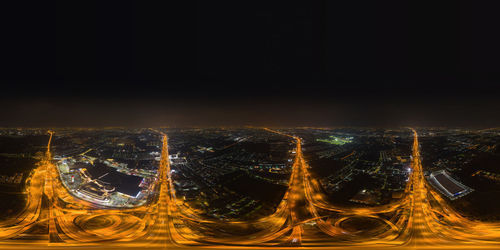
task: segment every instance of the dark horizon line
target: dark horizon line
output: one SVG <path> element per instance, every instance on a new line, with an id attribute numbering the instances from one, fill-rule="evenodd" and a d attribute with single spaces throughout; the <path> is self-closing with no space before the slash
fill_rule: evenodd
<path id="1" fill-rule="evenodd" d="M 268 126 L 238 125 L 209 125 L 205 126 L 195 125 L 188 125 L 184 126 L 0 126 L 0 130 L 11 129 L 87 129 L 158 129 L 199 129 L 226 128 L 249 129 L 261 129 L 265 128 L 286 129 L 340 129 L 345 128 L 368 129 L 408 129 L 412 128 L 421 129 L 462 129 L 485 130 L 493 130 L 500 129 L 500 127 L 491 127 L 465 126 L 411 126 L 407 125 L 403 126 L 364 126 L 360 125 L 346 126 L 347 125 L 339 126 L 274 126 L 276 125 Z"/>

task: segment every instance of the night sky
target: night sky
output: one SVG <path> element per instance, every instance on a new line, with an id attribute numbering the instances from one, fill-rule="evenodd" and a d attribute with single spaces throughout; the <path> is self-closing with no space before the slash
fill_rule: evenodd
<path id="1" fill-rule="evenodd" d="M 227 1 L 60 1 L 18 1 L 14 4 L 0 6 L 2 53 L 0 126 L 230 126 L 251 125 L 262 126 L 449 126 L 500 127 L 500 47 L 498 6 L 493 2 L 465 1 L 255 1 Z"/>

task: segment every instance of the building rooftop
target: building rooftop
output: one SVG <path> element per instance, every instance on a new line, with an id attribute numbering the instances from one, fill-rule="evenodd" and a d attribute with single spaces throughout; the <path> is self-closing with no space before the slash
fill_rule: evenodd
<path id="1" fill-rule="evenodd" d="M 455 195 L 464 192 L 466 189 L 458 185 L 454 182 L 450 180 L 448 176 L 440 173 L 440 174 L 435 175 L 434 177 L 446 190 L 447 191 L 453 195 Z"/>
<path id="2" fill-rule="evenodd" d="M 441 193 L 446 196 L 452 200 L 462 197 L 473 191 L 474 190 L 468 187 L 454 179 L 444 170 L 442 170 L 431 173 L 429 177 L 428 176 L 429 183 Z"/>
<path id="3" fill-rule="evenodd" d="M 115 168 L 109 167 L 101 163 L 96 163 L 86 168 L 86 169 L 92 179 L 96 179 L 102 182 L 102 183 L 110 185 L 116 188 L 115 190 L 123 194 L 135 197 L 142 190 L 139 186 L 143 179 L 142 177 L 132 175 L 128 175 L 117 171 Z"/>

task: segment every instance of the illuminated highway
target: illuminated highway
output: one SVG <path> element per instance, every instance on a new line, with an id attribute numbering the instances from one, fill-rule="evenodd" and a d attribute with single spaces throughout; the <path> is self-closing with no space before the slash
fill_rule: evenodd
<path id="1" fill-rule="evenodd" d="M 350 247 L 367 249 L 382 248 L 396 248 L 429 249 L 436 248 L 496 249 L 500 247 L 500 223 L 488 223 L 470 220 L 455 212 L 438 193 L 427 184 L 423 172 L 417 131 L 413 130 L 412 172 L 406 188 L 406 195 L 400 201 L 382 206 L 366 208 L 353 208 L 331 205 L 321 191 L 320 184 L 311 175 L 302 151 L 302 138 L 267 128 L 264 130 L 290 138 L 295 144 L 295 154 L 287 190 L 273 214 L 255 221 L 221 221 L 202 218 L 198 212 L 177 199 L 171 174 L 167 135 L 159 130 L 163 144 L 154 200 L 142 207 L 122 209 L 104 209 L 73 197 L 61 183 L 56 166 L 52 163 L 51 144 L 54 133 L 50 131 L 45 155 L 26 181 L 27 202 L 25 208 L 14 218 L 8 218 L 0 221 L 0 248 L 8 249 L 67 247 L 74 246 L 93 248 L 127 248 L 134 249 L 147 247 L 156 249 L 179 248 L 251 249 L 260 248 L 341 248 Z M 377 226 L 364 232 L 352 232 L 344 227 L 345 223 L 355 219 L 377 221 Z"/>

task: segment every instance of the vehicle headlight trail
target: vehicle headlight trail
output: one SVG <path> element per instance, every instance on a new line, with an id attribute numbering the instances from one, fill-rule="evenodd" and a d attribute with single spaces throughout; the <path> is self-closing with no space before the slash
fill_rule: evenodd
<path id="1" fill-rule="evenodd" d="M 159 249 L 176 248 L 209 248 L 246 249 L 282 247 L 340 248 L 349 247 L 368 249 L 389 247 L 404 248 L 446 248 L 450 249 L 465 248 L 500 248 L 500 223 L 489 223 L 469 220 L 452 209 L 441 196 L 426 183 L 423 172 L 417 131 L 413 129 L 412 160 L 412 172 L 405 189 L 405 197 L 391 204 L 367 208 L 349 208 L 330 204 L 321 190 L 319 182 L 313 178 L 303 154 L 301 138 L 281 131 L 265 128 L 269 132 L 290 138 L 295 144 L 295 153 L 287 190 L 273 214 L 254 221 L 219 221 L 202 218 L 196 211 L 178 200 L 172 179 L 168 148 L 168 138 L 165 133 L 155 130 L 162 137 L 162 148 L 155 199 L 143 206 L 123 209 L 110 208 L 104 209 L 73 197 L 61 182 L 56 166 L 52 162 L 51 143 L 55 132 L 50 131 L 45 155 L 26 181 L 27 204 L 17 217 L 0 221 L 0 239 L 2 248 L 22 248 L 23 243 L 29 243 L 31 248 L 41 247 L 80 246 L 136 249 L 146 247 Z M 378 226 L 368 232 L 352 232 L 343 227 L 346 223 L 357 219 L 376 222 Z M 233 229 L 251 227 L 256 230 L 245 235 L 233 233 Z M 46 230 L 46 234 L 41 238 L 35 231 Z"/>

